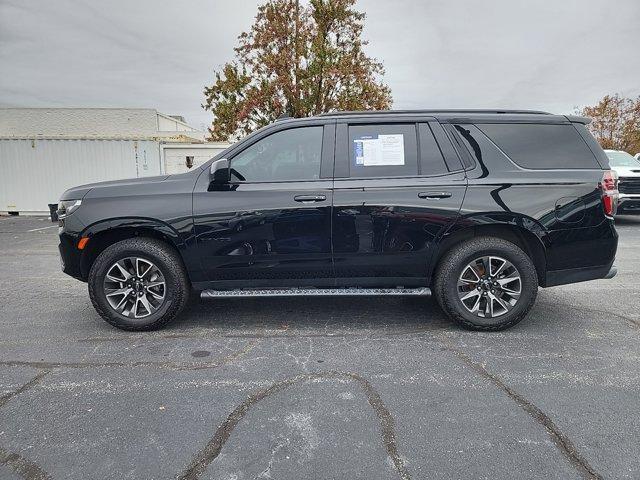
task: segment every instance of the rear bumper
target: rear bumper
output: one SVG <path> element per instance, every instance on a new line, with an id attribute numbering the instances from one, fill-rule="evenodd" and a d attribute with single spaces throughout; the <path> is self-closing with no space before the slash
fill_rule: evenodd
<path id="1" fill-rule="evenodd" d="M 614 265 L 613 265 L 605 277 L 602 278 L 605 279 L 610 279 L 616 276 L 617 274 L 617 267 Z"/>
<path id="2" fill-rule="evenodd" d="M 613 262 L 609 264 L 601 266 L 549 271 L 546 274 L 546 279 L 544 287 L 548 287 L 600 279 L 612 279 L 617 273 L 617 267 L 613 266 Z"/>
<path id="3" fill-rule="evenodd" d="M 618 214 L 633 214 L 640 215 L 640 194 L 628 194 L 620 193 L 619 196 L 617 211 Z"/>

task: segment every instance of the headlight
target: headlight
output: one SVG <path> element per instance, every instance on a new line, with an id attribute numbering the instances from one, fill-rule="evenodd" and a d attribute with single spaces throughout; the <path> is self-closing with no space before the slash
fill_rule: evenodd
<path id="1" fill-rule="evenodd" d="M 59 202 L 58 207 L 57 214 L 59 219 L 63 219 L 74 212 L 81 204 L 83 202 L 80 200 L 63 200 Z"/>

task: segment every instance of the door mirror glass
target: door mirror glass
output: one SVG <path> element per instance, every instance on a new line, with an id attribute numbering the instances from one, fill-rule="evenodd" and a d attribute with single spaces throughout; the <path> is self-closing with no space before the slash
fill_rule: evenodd
<path id="1" fill-rule="evenodd" d="M 212 184 L 217 186 L 224 185 L 228 184 L 230 180 L 229 161 L 225 158 L 212 162 L 210 169 L 210 179 Z"/>

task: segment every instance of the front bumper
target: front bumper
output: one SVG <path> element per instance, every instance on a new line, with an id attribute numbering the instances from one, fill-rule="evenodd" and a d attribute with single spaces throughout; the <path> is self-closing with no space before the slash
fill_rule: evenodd
<path id="1" fill-rule="evenodd" d="M 628 194 L 620 193 L 619 196 L 617 211 L 617 214 L 635 214 L 640 215 L 640 194 Z"/>
<path id="2" fill-rule="evenodd" d="M 80 280 L 86 280 L 82 277 L 81 270 L 81 251 L 76 248 L 77 240 L 71 236 L 65 235 L 60 235 L 60 240 L 59 249 L 62 271 L 66 274 Z"/>
<path id="3" fill-rule="evenodd" d="M 66 274 L 83 281 L 87 281 L 83 277 L 81 269 L 82 251 L 77 248 L 78 242 L 80 238 L 80 233 L 83 229 L 83 225 L 74 215 L 70 215 L 63 220 L 59 220 L 59 249 L 62 271 Z"/>

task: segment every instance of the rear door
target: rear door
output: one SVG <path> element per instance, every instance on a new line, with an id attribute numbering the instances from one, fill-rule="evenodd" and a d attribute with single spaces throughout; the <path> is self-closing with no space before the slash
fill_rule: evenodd
<path id="1" fill-rule="evenodd" d="M 336 133 L 336 156 L 332 239 L 335 271 L 338 285 L 404 286 L 425 285 L 429 260 L 434 247 L 440 237 L 457 218 L 466 189 L 466 180 L 462 165 L 442 127 L 433 119 L 398 119 L 391 121 L 377 116 L 375 122 L 370 120 L 338 121 Z"/>

